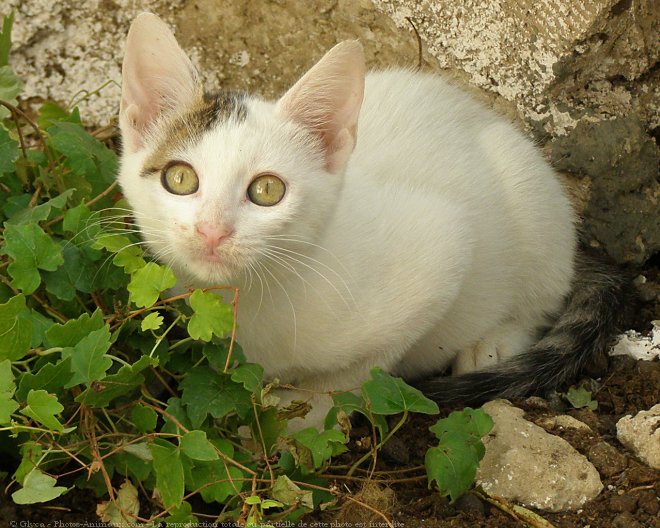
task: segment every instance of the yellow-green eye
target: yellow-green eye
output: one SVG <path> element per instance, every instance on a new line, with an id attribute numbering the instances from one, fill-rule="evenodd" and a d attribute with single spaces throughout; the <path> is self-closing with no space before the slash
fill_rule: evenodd
<path id="1" fill-rule="evenodd" d="M 170 193 L 178 195 L 187 195 L 195 193 L 198 189 L 199 185 L 199 180 L 193 168 L 189 165 L 182 162 L 177 162 L 166 166 L 162 173 L 161 182 L 164 188 Z"/>
<path id="2" fill-rule="evenodd" d="M 248 198 L 257 205 L 262 206 L 273 206 L 280 202 L 284 196 L 286 188 L 284 182 L 279 178 L 272 174 L 263 174 L 256 177 L 249 186 L 247 192 Z"/>

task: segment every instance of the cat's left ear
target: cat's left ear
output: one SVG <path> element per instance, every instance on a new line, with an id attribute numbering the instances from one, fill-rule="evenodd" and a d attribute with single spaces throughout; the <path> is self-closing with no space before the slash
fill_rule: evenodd
<path id="1" fill-rule="evenodd" d="M 128 32 L 122 69 L 122 92 L 119 121 L 125 149 L 129 152 L 134 152 L 144 146 L 146 133 L 163 113 L 177 110 L 194 98 L 201 88 L 195 68 L 185 53 L 178 44 L 171 30 L 159 17 L 150 13 L 140 13 L 133 22 Z"/>
<path id="2" fill-rule="evenodd" d="M 344 41 L 334 47 L 293 86 L 277 103 L 278 110 L 294 121 L 308 128 L 320 138 L 325 152 L 327 170 L 332 173 L 341 172 L 354 148 L 357 135 L 357 124 L 364 93 L 365 63 L 361 44 L 357 41 Z"/>

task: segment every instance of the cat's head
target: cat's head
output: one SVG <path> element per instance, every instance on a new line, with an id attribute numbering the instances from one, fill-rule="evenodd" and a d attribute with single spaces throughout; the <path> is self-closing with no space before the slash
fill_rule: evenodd
<path id="1" fill-rule="evenodd" d="M 155 15 L 144 13 L 135 19 L 128 34 L 124 59 L 120 119 L 123 147 L 119 180 L 147 244 L 156 256 L 198 284 L 217 284 L 235 280 L 264 257 L 271 245 L 283 246 L 297 239 L 312 241 L 334 210 L 341 189 L 343 173 L 356 141 L 357 123 L 364 87 L 364 60 L 360 44 L 350 40 L 334 47 L 275 103 L 238 93 L 205 94 L 193 65 L 178 44 L 169 28 Z"/>

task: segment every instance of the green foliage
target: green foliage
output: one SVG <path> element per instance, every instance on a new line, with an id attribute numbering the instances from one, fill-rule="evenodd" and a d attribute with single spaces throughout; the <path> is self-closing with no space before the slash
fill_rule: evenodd
<path id="1" fill-rule="evenodd" d="M 598 408 L 598 402 L 592 399 L 592 393 L 583 386 L 578 387 L 570 387 L 566 394 L 564 396 L 574 408 L 578 409 L 581 408 L 587 408 L 593 411 Z"/>
<path id="2" fill-rule="evenodd" d="M 248 526 L 268 526 L 269 519 L 294 520 L 322 504 L 333 504 L 339 492 L 318 474 L 332 469 L 335 458 L 349 449 L 348 415 L 359 412 L 370 422 L 380 441 L 354 465 L 368 461 L 404 423 L 409 413 L 437 414 L 437 405 L 399 379 L 375 368 L 359 393 L 336 393 L 323 431 L 309 428 L 287 435 L 287 421 L 276 406 L 275 383 L 264 382 L 262 366 L 246 362 L 235 339 L 234 305 L 223 302 L 222 294 L 238 294 L 231 286 L 171 292 L 177 281 L 170 267 L 155 262 L 147 255 L 119 195 L 115 191 L 116 153 L 85 130 L 77 110 L 44 102 L 35 122 L 10 111 L 21 86 L 8 64 L 12 18 L 6 16 L 0 35 L 0 98 L 9 104 L 0 108 L 0 406 L 0 440 L 17 467 L 6 486 L 16 504 L 45 503 L 63 495 L 71 485 L 89 489 L 99 496 L 98 514 L 103 521 L 116 524 L 153 521 L 136 517 L 142 510 L 170 523 L 192 523 L 198 521 L 187 497 L 196 495 L 224 512 L 224 519 L 244 521 Z M 448 430 L 435 429 L 441 444 L 428 455 L 429 474 L 452 498 L 472 481 L 442 460 L 479 455 L 481 427 L 473 431 L 463 422 L 452 423 Z M 384 416 L 399 415 L 399 421 L 390 429 Z M 157 507 L 139 508 L 148 500 Z M 460 484 L 445 483 L 459 476 Z"/>
<path id="3" fill-rule="evenodd" d="M 485 412 L 479 409 L 475 410 L 468 407 L 462 411 L 455 411 L 446 418 L 440 420 L 429 429 L 435 434 L 439 441 L 438 446 L 430 448 L 426 453 L 425 462 L 429 483 L 435 482 L 443 495 L 449 495 L 452 501 L 456 499 L 468 489 L 474 480 L 479 462 L 483 458 L 485 451 L 481 438 L 487 434 L 493 426 L 493 421 Z"/>
<path id="4" fill-rule="evenodd" d="M 408 385 L 400 378 L 395 378 L 376 368 L 371 371 L 371 379 L 364 383 L 362 387 L 362 392 L 364 399 L 370 402 L 371 411 L 376 414 L 387 415 L 397 414 L 405 411 L 427 414 L 437 414 L 439 410 L 437 404 L 427 398 L 418 390 Z"/>
<path id="5" fill-rule="evenodd" d="M 56 486 L 56 479 L 46 475 L 38 469 L 35 468 L 26 475 L 23 483 L 23 487 L 12 494 L 12 498 L 16 504 L 30 504 L 46 502 L 58 497 L 68 490 L 66 487 Z"/>

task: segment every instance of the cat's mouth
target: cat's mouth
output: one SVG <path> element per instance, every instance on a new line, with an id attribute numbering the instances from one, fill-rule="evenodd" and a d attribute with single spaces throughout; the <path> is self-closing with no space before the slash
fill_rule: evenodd
<path id="1" fill-rule="evenodd" d="M 238 272 L 242 267 L 242 260 L 240 254 L 236 254 L 235 248 L 232 250 L 219 251 L 217 247 L 214 251 L 198 248 L 189 252 L 189 261 L 192 269 L 196 271 L 196 275 L 205 280 L 218 281 L 224 281 L 228 280 Z"/>

